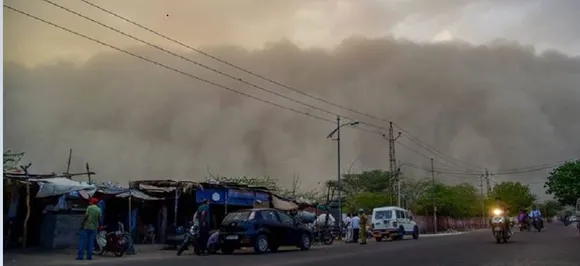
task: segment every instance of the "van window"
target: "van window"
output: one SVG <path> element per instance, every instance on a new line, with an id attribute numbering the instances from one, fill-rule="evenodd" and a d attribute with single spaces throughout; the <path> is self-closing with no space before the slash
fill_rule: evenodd
<path id="1" fill-rule="evenodd" d="M 391 210 L 388 210 L 384 211 L 376 211 L 374 217 L 374 219 L 379 220 L 387 219 L 391 219 L 392 217 L 392 212 Z"/>
<path id="2" fill-rule="evenodd" d="M 398 210 L 396 212 L 396 218 L 401 219 L 407 218 L 404 216 L 406 216 L 404 211 Z"/>

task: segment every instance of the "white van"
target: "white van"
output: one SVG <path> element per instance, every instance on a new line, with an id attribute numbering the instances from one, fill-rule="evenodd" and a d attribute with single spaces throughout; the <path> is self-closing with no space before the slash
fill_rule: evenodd
<path id="1" fill-rule="evenodd" d="M 409 211 L 399 207 L 393 206 L 389 206 L 387 207 L 381 207 L 373 209 L 371 221 L 372 222 L 371 229 L 374 237 L 377 242 L 381 241 L 385 238 L 389 238 L 393 240 L 401 240 L 406 235 L 412 235 L 413 239 L 419 239 L 419 229 L 416 222 L 413 219 Z"/>

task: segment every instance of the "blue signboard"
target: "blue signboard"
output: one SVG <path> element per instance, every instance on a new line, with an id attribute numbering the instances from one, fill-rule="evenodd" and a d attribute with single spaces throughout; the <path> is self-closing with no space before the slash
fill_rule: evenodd
<path id="1" fill-rule="evenodd" d="M 263 201 L 261 202 L 266 202 L 270 200 L 269 198 L 269 194 L 264 192 L 255 192 L 255 199 L 258 200 Z"/>
<path id="2" fill-rule="evenodd" d="M 254 191 L 250 190 L 228 189 L 227 201 L 229 205 L 246 206 L 253 206 L 253 205 L 255 198 Z"/>
<path id="3" fill-rule="evenodd" d="M 211 204 L 225 204 L 225 189 L 207 189 L 201 190 L 201 189 L 196 191 L 196 203 L 200 203 L 205 199 L 209 200 L 210 205 Z"/>

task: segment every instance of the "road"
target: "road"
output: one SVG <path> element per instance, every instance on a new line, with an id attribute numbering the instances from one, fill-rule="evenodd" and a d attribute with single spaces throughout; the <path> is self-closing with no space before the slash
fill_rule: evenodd
<path id="1" fill-rule="evenodd" d="M 417 240 L 409 240 L 377 243 L 373 241 L 366 246 L 355 244 L 339 244 L 331 246 L 316 247 L 308 251 L 287 251 L 261 255 L 249 254 L 217 255 L 202 257 L 188 255 L 145 260 L 131 259 L 112 260 L 102 259 L 89 262 L 81 262 L 75 265 L 173 266 L 187 266 L 191 265 L 202 266 L 224 265 L 245 266 L 328 266 L 397 265 L 412 266 L 416 265 L 427 266 L 452 266 L 457 265 L 480 266 L 500 266 L 504 265 L 529 266 L 580 266 L 580 236 L 570 227 L 566 228 L 561 223 L 546 226 L 545 232 L 516 232 L 507 244 L 496 244 L 489 231 L 478 231 L 466 234 L 451 236 L 440 236 L 424 237 Z"/>

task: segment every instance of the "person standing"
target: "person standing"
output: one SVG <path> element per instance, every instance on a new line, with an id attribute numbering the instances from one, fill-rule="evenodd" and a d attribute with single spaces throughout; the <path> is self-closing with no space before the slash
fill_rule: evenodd
<path id="1" fill-rule="evenodd" d="M 99 200 L 96 198 L 91 198 L 84 217 L 83 221 L 81 225 L 81 230 L 79 234 L 79 240 L 78 247 L 77 256 L 76 260 L 84 260 L 84 251 L 87 251 L 86 259 L 91 261 L 93 252 L 96 233 L 99 226 L 99 221 L 101 217 L 101 209 L 97 205 Z"/>
<path id="2" fill-rule="evenodd" d="M 366 214 L 365 213 L 364 209 L 360 209 L 359 211 L 360 219 L 360 236 L 359 236 L 361 240 L 360 244 L 367 244 L 367 230 L 368 218 Z"/>
<path id="3" fill-rule="evenodd" d="M 209 225 L 210 221 L 209 208 L 209 201 L 206 199 L 204 199 L 198 209 L 196 213 L 196 217 L 199 223 L 199 238 L 197 242 L 198 245 L 197 252 L 198 255 L 202 255 L 207 254 L 207 243 L 209 236 Z"/>
<path id="4" fill-rule="evenodd" d="M 350 243 L 358 243 L 359 234 L 360 228 L 360 219 L 356 213 L 355 213 L 352 218 L 351 220 L 352 234 L 352 242 Z"/>
<path id="5" fill-rule="evenodd" d="M 346 234 L 345 239 L 347 243 L 350 242 L 352 242 L 353 233 L 352 226 L 352 220 L 350 212 L 346 217 L 344 221 L 344 223 L 346 227 Z"/>

